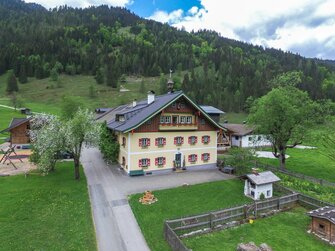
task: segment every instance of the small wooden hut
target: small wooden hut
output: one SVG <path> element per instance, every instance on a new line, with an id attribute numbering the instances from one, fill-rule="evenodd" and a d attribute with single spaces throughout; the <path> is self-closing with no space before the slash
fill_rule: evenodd
<path id="1" fill-rule="evenodd" d="M 311 232 L 315 234 L 317 236 L 323 239 L 328 241 L 333 244 L 335 244 L 335 207 L 326 206 L 312 211 L 311 211 L 307 214 L 312 217 L 311 228 Z"/>
<path id="2" fill-rule="evenodd" d="M 30 142 L 29 132 L 30 128 L 30 118 L 13 118 L 9 126 L 9 127 L 2 131 L 0 133 L 9 132 L 10 134 L 10 141 L 11 145 L 20 145 L 29 144 Z"/>

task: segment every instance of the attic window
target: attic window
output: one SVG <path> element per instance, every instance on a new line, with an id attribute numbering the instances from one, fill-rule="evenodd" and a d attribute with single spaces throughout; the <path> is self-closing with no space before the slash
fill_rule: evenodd
<path id="1" fill-rule="evenodd" d="M 123 115 L 117 115 L 116 117 L 116 121 L 121 121 L 121 122 L 125 121 L 125 116 Z"/>

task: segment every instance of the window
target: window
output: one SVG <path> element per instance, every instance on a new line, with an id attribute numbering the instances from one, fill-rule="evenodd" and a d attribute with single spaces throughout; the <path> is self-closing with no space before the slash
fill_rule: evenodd
<path id="1" fill-rule="evenodd" d="M 177 145 L 182 145 L 184 142 L 184 138 L 180 136 L 176 137 L 174 139 L 174 144 Z"/>
<path id="2" fill-rule="evenodd" d="M 196 154 L 192 154 L 188 156 L 189 163 L 190 162 L 196 162 L 197 160 L 197 155 Z"/>
<path id="3" fill-rule="evenodd" d="M 189 137 L 188 138 L 188 143 L 191 144 L 196 144 L 197 142 L 197 136 L 191 136 Z"/>
<path id="4" fill-rule="evenodd" d="M 235 140 L 239 140 L 239 136 L 235 136 Z"/>
<path id="5" fill-rule="evenodd" d="M 119 115 L 118 120 L 119 121 L 125 121 L 125 116 L 123 115 Z"/>
<path id="6" fill-rule="evenodd" d="M 149 167 L 150 165 L 150 159 L 148 158 L 143 158 L 139 160 L 139 167 L 146 168 L 144 167 Z"/>
<path id="7" fill-rule="evenodd" d="M 172 116 L 172 123 L 174 124 L 178 124 L 179 120 L 179 118 L 178 120 L 179 116 Z"/>
<path id="8" fill-rule="evenodd" d="M 141 147 L 145 147 L 150 146 L 150 139 L 148 138 L 143 138 L 139 139 L 139 146 Z"/>
<path id="9" fill-rule="evenodd" d="M 262 139 L 262 137 L 260 136 L 258 136 L 258 141 L 261 141 Z"/>
<path id="10" fill-rule="evenodd" d="M 126 137 L 122 137 L 122 146 L 125 147 L 126 143 Z"/>
<path id="11" fill-rule="evenodd" d="M 252 141 L 252 137 L 250 135 L 248 138 L 249 143 L 250 142 Z"/>
<path id="12" fill-rule="evenodd" d="M 180 122 L 181 124 L 185 124 L 186 122 L 186 116 L 181 116 L 180 118 Z"/>
<path id="13" fill-rule="evenodd" d="M 200 125 L 205 125 L 205 120 L 206 119 L 202 118 L 200 123 L 202 124 Z"/>
<path id="14" fill-rule="evenodd" d="M 210 154 L 208 153 L 203 153 L 202 156 L 202 160 L 205 161 L 209 161 L 210 159 Z"/>
<path id="15" fill-rule="evenodd" d="M 188 124 L 192 124 L 192 116 L 187 116 L 186 119 L 186 123 Z"/>
<path id="16" fill-rule="evenodd" d="M 166 138 L 162 137 L 158 137 L 160 138 L 156 138 L 155 141 L 155 145 L 158 146 L 162 146 L 166 145 Z"/>
<path id="17" fill-rule="evenodd" d="M 164 157 L 157 157 L 159 158 L 155 158 L 155 165 L 158 166 L 162 166 L 166 164 L 166 158 Z"/>
<path id="18" fill-rule="evenodd" d="M 29 130 L 30 128 L 30 124 L 27 124 L 26 129 Z"/>
<path id="19" fill-rule="evenodd" d="M 255 184 L 251 183 L 250 182 L 251 188 L 255 189 Z"/>
<path id="20" fill-rule="evenodd" d="M 325 230 L 325 226 L 323 224 L 319 224 L 319 231 L 324 232 Z"/>
<path id="21" fill-rule="evenodd" d="M 122 166 L 125 166 L 126 165 L 126 161 L 125 157 L 122 157 Z"/>
<path id="22" fill-rule="evenodd" d="M 176 102 L 173 102 L 172 105 L 173 108 L 176 108 Z"/>
<path id="23" fill-rule="evenodd" d="M 267 197 L 270 197 L 271 195 L 271 190 L 267 190 Z"/>
<path id="24" fill-rule="evenodd" d="M 171 122 L 171 116 L 161 116 L 160 119 L 160 123 L 163 124 L 170 124 Z"/>
<path id="25" fill-rule="evenodd" d="M 210 136 L 206 135 L 204 136 L 202 136 L 202 143 L 207 144 L 210 142 Z"/>

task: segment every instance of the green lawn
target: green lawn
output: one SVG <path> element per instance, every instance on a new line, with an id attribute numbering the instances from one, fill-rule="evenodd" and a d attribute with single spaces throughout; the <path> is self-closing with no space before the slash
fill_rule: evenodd
<path id="1" fill-rule="evenodd" d="M 143 194 L 131 195 L 130 202 L 131 207 L 149 246 L 153 251 L 158 250 L 156 251 L 171 250 L 163 237 L 163 222 L 167 219 L 173 219 L 184 216 L 198 214 L 210 211 L 250 202 L 251 200 L 243 195 L 243 189 L 244 183 L 238 180 L 229 180 L 225 181 L 213 182 L 165 190 L 155 191 L 154 194 L 158 199 L 157 203 L 150 205 L 143 205 L 138 202 L 138 200 Z"/>
<path id="2" fill-rule="evenodd" d="M 320 149 L 288 149 L 287 153 L 290 157 L 286 161 L 286 165 L 289 170 L 318 178 L 320 178 L 335 182 L 335 162 L 328 157 L 323 155 Z M 273 166 L 279 166 L 279 159 L 258 158 L 259 161 Z"/>
<path id="3" fill-rule="evenodd" d="M 222 119 L 221 120 L 222 124 L 226 119 L 228 122 L 229 123 L 236 123 L 240 124 L 247 120 L 247 118 L 248 114 L 246 113 L 240 112 L 242 113 L 237 113 L 229 112 L 224 114 Z"/>
<path id="4" fill-rule="evenodd" d="M 230 251 L 236 250 L 238 243 L 246 243 L 252 241 L 258 245 L 262 243 L 266 243 L 274 249 L 272 250 L 282 250 L 289 251 L 297 250 L 320 251 L 334 250 L 334 248 L 318 239 L 314 236 L 307 233 L 308 226 L 310 222 L 310 218 L 305 215 L 306 210 L 300 207 L 289 211 L 281 213 L 271 217 L 257 220 L 252 224 L 245 224 L 235 228 L 209 234 L 184 239 L 184 241 L 188 247 L 195 251 L 223 251 L 221 250 Z"/>
<path id="5" fill-rule="evenodd" d="M 64 162 L 58 164 L 55 172 L 45 176 L 41 176 L 37 174 L 31 175 L 26 178 L 22 175 L 7 177 L 0 177 L 0 250 L 95 250 L 97 249 L 85 176 L 82 174 L 80 181 L 75 181 L 73 175 L 73 162 Z"/>

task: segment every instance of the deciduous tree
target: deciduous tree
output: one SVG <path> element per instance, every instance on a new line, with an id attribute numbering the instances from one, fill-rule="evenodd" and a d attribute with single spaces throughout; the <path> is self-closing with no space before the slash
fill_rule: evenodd
<path id="1" fill-rule="evenodd" d="M 285 154 L 287 149 L 302 143 L 307 128 L 315 122 L 315 116 L 317 116 L 318 105 L 310 99 L 307 93 L 290 86 L 285 86 L 274 89 L 264 96 L 255 101 L 251 109 L 248 119 L 248 123 L 255 127 L 256 131 L 259 133 L 267 135 L 272 144 L 272 151 L 275 157 L 279 159 L 280 164 L 280 168 L 285 168 Z"/>

